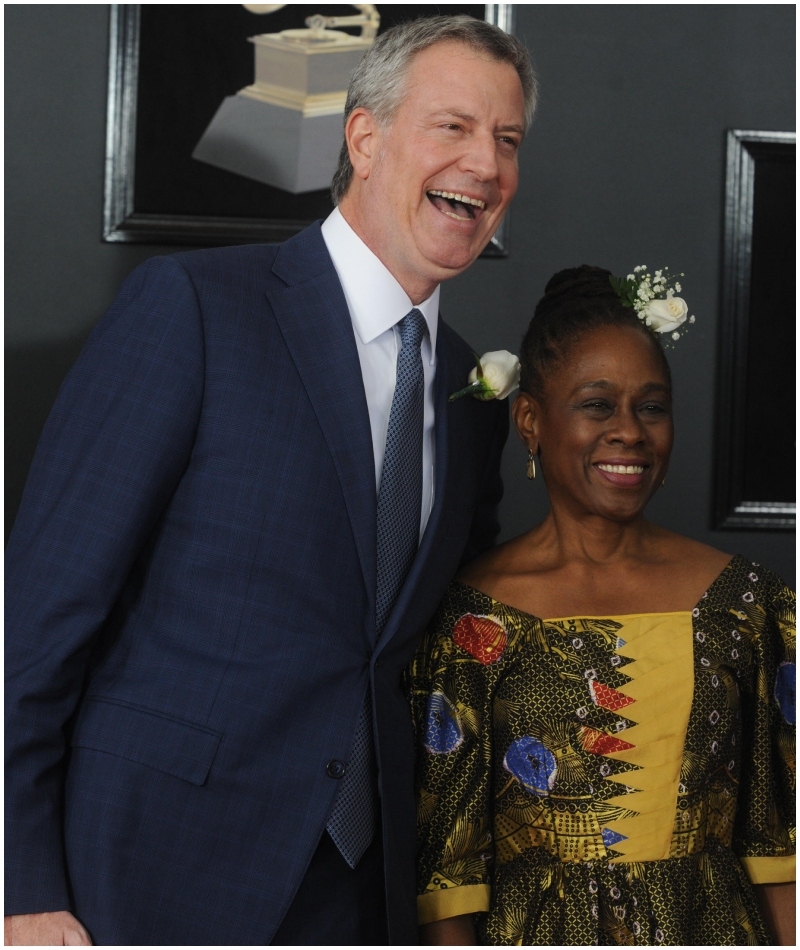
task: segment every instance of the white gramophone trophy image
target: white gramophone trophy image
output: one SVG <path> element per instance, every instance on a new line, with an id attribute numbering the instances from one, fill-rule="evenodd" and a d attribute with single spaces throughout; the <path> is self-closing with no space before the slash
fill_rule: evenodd
<path id="1" fill-rule="evenodd" d="M 342 142 L 342 120 L 350 74 L 377 35 L 381 17 L 373 4 L 354 5 L 361 12 L 353 16 L 327 17 L 316 14 L 304 20 L 307 28 L 258 35 L 248 38 L 255 48 L 255 82 L 224 99 L 194 150 L 193 158 L 297 195 L 330 187 Z M 268 14 L 283 8 L 286 4 L 242 4 L 251 13 Z M 361 36 L 352 36 L 334 27 L 360 26 Z"/>

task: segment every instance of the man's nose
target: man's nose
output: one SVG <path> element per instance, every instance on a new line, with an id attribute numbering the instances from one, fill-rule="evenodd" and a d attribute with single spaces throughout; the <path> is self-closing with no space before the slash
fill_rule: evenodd
<path id="1" fill-rule="evenodd" d="M 467 139 L 465 151 L 459 163 L 461 170 L 473 174 L 479 181 L 492 181 L 498 177 L 499 171 L 497 156 L 497 145 L 493 133 L 480 131 L 474 133 Z"/>

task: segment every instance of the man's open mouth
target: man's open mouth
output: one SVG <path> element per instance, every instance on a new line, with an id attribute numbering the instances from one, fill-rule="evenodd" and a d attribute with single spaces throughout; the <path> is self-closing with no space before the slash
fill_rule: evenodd
<path id="1" fill-rule="evenodd" d="M 443 213 L 458 220 L 472 220 L 478 217 L 485 208 L 485 202 L 479 199 L 455 193 L 438 190 L 431 190 L 426 193 L 430 201 Z"/>

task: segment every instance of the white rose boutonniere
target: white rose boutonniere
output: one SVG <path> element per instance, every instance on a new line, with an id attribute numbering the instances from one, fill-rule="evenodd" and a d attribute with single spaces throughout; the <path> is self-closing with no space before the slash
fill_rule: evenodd
<path id="1" fill-rule="evenodd" d="M 624 306 L 634 308 L 638 317 L 656 334 L 669 334 L 672 340 L 678 340 L 688 324 L 694 324 L 695 316 L 688 316 L 688 307 L 684 299 L 674 295 L 681 292 L 682 288 L 677 278 L 684 275 L 671 276 L 667 268 L 657 269 L 652 276 L 645 265 L 639 265 L 625 278 L 610 276 L 610 284 L 619 297 Z"/>
<path id="2" fill-rule="evenodd" d="M 650 326 L 653 330 L 659 333 L 666 333 L 674 331 L 686 321 L 688 316 L 688 306 L 682 298 L 669 295 L 664 300 L 653 299 L 646 305 L 643 312 L 646 325 Z"/>
<path id="3" fill-rule="evenodd" d="M 471 395 L 483 401 L 506 398 L 519 385 L 520 373 L 520 364 L 518 358 L 507 350 L 486 352 L 481 358 L 475 356 L 476 366 L 470 373 L 468 379 L 469 385 L 450 396 L 448 401 L 453 401 L 465 395 Z"/>

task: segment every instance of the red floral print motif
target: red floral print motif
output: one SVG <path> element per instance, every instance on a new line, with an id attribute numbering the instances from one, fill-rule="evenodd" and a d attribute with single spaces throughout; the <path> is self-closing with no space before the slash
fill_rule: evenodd
<path id="1" fill-rule="evenodd" d="M 589 680 L 589 688 L 593 702 L 598 706 L 609 711 L 613 712 L 635 703 L 634 699 L 596 680 Z"/>
<path id="2" fill-rule="evenodd" d="M 634 745 L 616 737 L 590 727 L 585 726 L 580 728 L 581 743 L 586 751 L 596 755 L 608 755 L 636 747 Z"/>
<path id="3" fill-rule="evenodd" d="M 486 616 L 475 615 L 468 613 L 461 616 L 454 626 L 453 631 L 453 641 L 460 647 L 485 666 L 497 661 L 502 655 L 507 645 L 507 636 L 503 625 L 496 620 Z"/>

